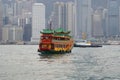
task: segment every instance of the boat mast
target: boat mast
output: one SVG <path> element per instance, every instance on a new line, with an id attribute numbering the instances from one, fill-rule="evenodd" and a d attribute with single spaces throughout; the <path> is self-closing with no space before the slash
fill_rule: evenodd
<path id="1" fill-rule="evenodd" d="M 51 30 L 52 30 L 52 20 L 50 20 L 49 19 L 47 28 Z"/>

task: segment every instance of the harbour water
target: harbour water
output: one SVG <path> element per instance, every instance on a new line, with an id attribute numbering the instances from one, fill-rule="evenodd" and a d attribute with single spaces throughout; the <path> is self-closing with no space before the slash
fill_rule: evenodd
<path id="1" fill-rule="evenodd" d="M 73 48 L 72 53 L 64 54 L 45 55 L 37 55 L 39 54 L 37 51 L 38 45 L 0 45 L 0 80 L 120 80 L 120 45 L 108 45 L 98 48 Z"/>

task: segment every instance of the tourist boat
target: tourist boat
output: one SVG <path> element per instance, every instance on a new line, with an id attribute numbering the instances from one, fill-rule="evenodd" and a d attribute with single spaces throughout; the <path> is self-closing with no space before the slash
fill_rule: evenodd
<path id="1" fill-rule="evenodd" d="M 49 29 L 45 29 L 39 33 L 41 33 L 41 38 L 40 39 L 38 52 L 45 53 L 53 53 L 51 54 L 56 53 L 70 53 L 74 45 L 74 41 L 70 35 L 69 36 L 70 31 L 65 31 L 61 28 L 54 30 Z"/>
<path id="2" fill-rule="evenodd" d="M 87 40 L 78 40 L 80 41 L 75 41 L 74 46 L 75 47 L 102 47 L 102 45 L 96 44 L 94 44 Z"/>

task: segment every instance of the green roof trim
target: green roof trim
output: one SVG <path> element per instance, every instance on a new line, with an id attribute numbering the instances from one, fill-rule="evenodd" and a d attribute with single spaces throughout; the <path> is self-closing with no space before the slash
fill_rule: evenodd
<path id="1" fill-rule="evenodd" d="M 61 28 L 59 28 L 55 30 L 55 33 L 67 34 L 71 33 L 69 32 L 71 31 L 65 31 Z"/>
<path id="2" fill-rule="evenodd" d="M 66 34 L 54 34 L 54 36 L 58 36 L 63 37 L 63 36 L 72 37 L 70 35 Z"/>
<path id="3" fill-rule="evenodd" d="M 63 32 L 65 31 L 61 28 L 59 28 L 54 31 L 56 32 Z"/>
<path id="4" fill-rule="evenodd" d="M 55 30 L 47 29 L 43 29 L 43 31 L 40 31 L 40 33 L 45 34 L 52 34 L 63 35 L 67 35 L 71 32 L 69 31 L 65 31 L 61 28 L 59 28 Z"/>
<path id="5" fill-rule="evenodd" d="M 54 33 L 54 30 L 46 29 L 42 29 L 44 30 L 39 32 L 45 34 L 50 34 Z"/>

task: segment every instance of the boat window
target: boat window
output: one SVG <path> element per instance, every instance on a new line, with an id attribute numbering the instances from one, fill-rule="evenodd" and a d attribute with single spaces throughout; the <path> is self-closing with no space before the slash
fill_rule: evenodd
<path id="1" fill-rule="evenodd" d="M 51 38 L 47 36 L 43 36 L 43 37 L 40 38 L 42 39 L 47 39 Z"/>
<path id="2" fill-rule="evenodd" d="M 50 38 L 46 36 L 45 39 L 49 39 Z"/>

